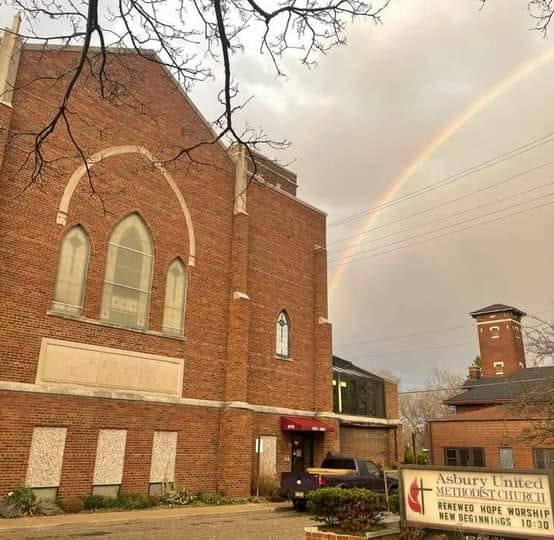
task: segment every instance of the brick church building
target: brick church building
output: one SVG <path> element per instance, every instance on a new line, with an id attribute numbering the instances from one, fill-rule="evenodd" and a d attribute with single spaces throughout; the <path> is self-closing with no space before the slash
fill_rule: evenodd
<path id="1" fill-rule="evenodd" d="M 204 145 L 194 153 L 198 166 L 186 160 L 169 160 L 177 150 L 214 137 L 210 127 L 177 83 L 159 64 L 128 51 L 117 50 L 108 67 L 125 92 L 118 103 L 100 99 L 96 80 L 87 77 L 78 83 L 70 100 L 72 134 L 84 150 L 88 166 L 77 156 L 64 127 L 56 128 L 43 149 L 50 161 L 39 184 L 30 183 L 29 140 L 17 134 L 37 132 L 49 121 L 60 102 L 66 79 L 56 80 L 76 63 L 80 50 L 23 46 L 12 33 L 4 33 L 0 47 L 0 494 L 24 483 L 46 497 L 94 493 L 112 495 L 121 490 L 156 493 L 163 482 L 174 482 L 192 491 L 218 491 L 237 496 L 249 496 L 258 463 L 269 476 L 318 464 L 328 451 L 339 451 L 341 414 L 333 411 L 331 326 L 327 318 L 326 215 L 296 196 L 297 178 L 292 172 L 258 155 L 257 176 L 249 183 L 252 168 L 243 148 L 228 149 L 219 144 Z M 376 419 L 358 416 L 357 424 L 370 424 Z"/>
<path id="2" fill-rule="evenodd" d="M 501 304 L 495 304 L 470 313 L 476 322 L 480 351 L 480 365 L 469 366 L 469 376 L 461 392 L 445 402 L 455 409 L 455 414 L 428 422 L 432 463 L 441 465 L 514 468 L 543 468 L 554 469 L 554 440 L 532 435 L 543 433 L 540 427 L 546 419 L 546 408 L 536 405 L 545 394 L 551 395 L 554 387 L 554 366 L 527 367 L 523 340 L 522 319 L 526 314 L 517 308 Z"/>

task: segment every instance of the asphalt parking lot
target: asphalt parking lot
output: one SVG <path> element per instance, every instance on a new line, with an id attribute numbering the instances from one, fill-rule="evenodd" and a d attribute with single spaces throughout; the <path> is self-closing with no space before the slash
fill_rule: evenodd
<path id="1" fill-rule="evenodd" d="M 122 513 L 118 516 L 110 515 L 108 520 L 99 515 L 87 522 L 83 521 L 72 523 L 58 523 L 51 520 L 36 518 L 29 519 L 24 522 L 20 520 L 10 520 L 10 523 L 0 521 L 0 538 L 14 540 L 51 540 L 63 538 L 72 539 L 123 539 L 136 540 L 159 539 L 219 540 L 303 540 L 305 527 L 313 524 L 308 515 L 285 509 L 264 508 L 253 511 L 241 512 L 238 508 L 232 513 L 222 508 L 220 513 L 206 515 L 189 515 L 189 514 L 165 516 L 151 512 L 130 520 Z M 17 521 L 21 521 L 21 526 L 17 527 Z M 9 525 L 10 529 L 2 528 Z"/>

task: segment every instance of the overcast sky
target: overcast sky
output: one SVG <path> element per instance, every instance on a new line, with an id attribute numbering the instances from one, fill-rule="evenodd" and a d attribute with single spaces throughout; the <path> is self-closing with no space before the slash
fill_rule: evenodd
<path id="1" fill-rule="evenodd" d="M 380 203 L 401 171 L 417 157 L 421 151 L 455 117 L 513 73 L 549 52 L 554 44 L 531 28 L 525 1 L 491 1 L 480 11 L 480 2 L 471 0 L 448 1 L 394 0 L 383 15 L 383 26 L 359 23 L 348 29 L 348 46 L 332 51 L 311 71 L 292 60 L 286 64 L 288 79 L 275 80 L 264 59 L 247 53 L 239 61 L 242 90 L 257 96 L 247 114 L 250 122 L 263 125 L 272 135 L 290 138 L 293 145 L 282 160 L 296 159 L 291 168 L 298 173 L 299 197 L 327 211 L 329 224 Z M 394 371 L 405 387 L 419 386 L 438 368 L 464 373 L 478 351 L 476 332 L 468 312 L 492 303 L 507 303 L 548 318 L 554 313 L 543 311 L 553 308 L 554 204 L 438 239 L 349 264 L 329 296 L 335 353 L 366 368 Z M 398 195 L 409 193 L 554 131 L 554 58 L 512 85 L 461 127 L 410 177 Z M 554 164 L 434 211 L 364 235 L 365 241 L 387 235 L 386 239 L 360 246 L 360 251 L 390 244 L 385 250 L 404 245 L 399 240 L 465 220 L 465 225 L 444 229 L 448 232 L 487 220 L 537 205 L 554 199 L 554 184 L 538 188 L 554 180 Z M 554 142 L 451 184 L 380 212 L 372 226 L 379 226 L 499 182 L 512 175 L 554 160 Z M 346 226 L 329 227 L 328 242 L 358 233 L 365 219 Z M 329 261 L 345 255 L 345 243 L 329 244 Z M 477 206 L 482 208 L 453 218 L 447 216 Z M 202 109 L 208 109 L 207 100 L 193 92 Z M 330 263 L 329 283 L 336 270 Z M 420 225 L 441 218 L 447 218 L 428 226 Z M 453 327 L 462 327 L 447 331 L 427 333 Z"/>
<path id="2" fill-rule="evenodd" d="M 489 0 L 482 10 L 478 0 L 393 0 L 382 16 L 383 24 L 357 23 L 347 29 L 348 45 L 329 52 L 314 70 L 305 69 L 292 54 L 283 64 L 288 77 L 276 79 L 266 58 L 249 48 L 232 58 L 243 95 L 256 95 L 243 117 L 277 138 L 288 138 L 293 146 L 278 157 L 298 173 L 299 197 L 328 212 L 328 224 L 378 205 L 398 177 L 451 122 L 514 73 L 518 74 L 554 49 L 554 42 L 533 31 L 524 0 Z M 554 315 L 554 309 L 553 266 L 554 205 L 525 210 L 554 200 L 554 163 L 487 190 L 482 189 L 554 159 L 554 141 L 443 187 L 383 210 L 375 219 L 357 252 L 367 252 L 349 260 L 340 278 L 336 281 L 337 263 L 329 265 L 329 282 L 336 282 L 329 298 L 335 353 L 367 369 L 392 371 L 406 387 L 420 386 L 438 368 L 464 373 L 478 351 L 476 333 L 468 312 L 492 303 L 507 303 L 545 318 Z M 404 183 L 396 198 L 554 132 L 554 52 L 551 58 L 502 89 L 495 98 L 453 132 Z M 330 243 L 360 232 L 366 219 L 328 229 L 329 261 L 348 255 L 345 242 Z M 204 85 L 192 89 L 192 98 L 208 118 L 216 117 L 214 86 Z M 468 230 L 405 247 L 401 246 L 430 238 L 429 231 L 451 232 L 471 226 Z M 442 204 L 436 209 L 392 225 L 388 223 Z M 493 223 L 473 226 L 517 211 L 521 213 Z M 456 204 L 444 204 L 462 195 L 468 195 Z M 8 12 L 0 10 L 4 23 Z"/>

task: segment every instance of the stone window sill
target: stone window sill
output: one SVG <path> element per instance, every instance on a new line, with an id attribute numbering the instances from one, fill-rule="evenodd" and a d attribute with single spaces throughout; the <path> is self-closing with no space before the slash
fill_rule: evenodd
<path id="1" fill-rule="evenodd" d="M 47 315 L 76 321 L 84 323 L 127 331 L 146 335 L 150 335 L 180 341 L 186 341 L 185 337 L 172 334 L 168 334 L 152 330 L 144 330 L 122 326 L 104 321 L 93 319 L 78 315 L 72 315 L 67 313 L 63 313 L 52 310 L 47 310 Z"/>
<path id="2" fill-rule="evenodd" d="M 292 357 L 288 357 L 277 355 L 275 355 L 275 357 L 278 361 L 279 360 L 287 362 L 292 362 L 293 360 L 293 358 Z"/>

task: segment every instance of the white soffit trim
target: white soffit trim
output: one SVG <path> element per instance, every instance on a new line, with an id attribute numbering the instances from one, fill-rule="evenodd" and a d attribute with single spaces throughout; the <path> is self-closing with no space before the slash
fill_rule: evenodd
<path id="1" fill-rule="evenodd" d="M 492 319 L 494 320 L 477 322 L 477 326 L 486 325 L 494 325 L 498 323 L 510 322 L 518 325 L 521 326 L 521 323 L 513 319 Z"/>

